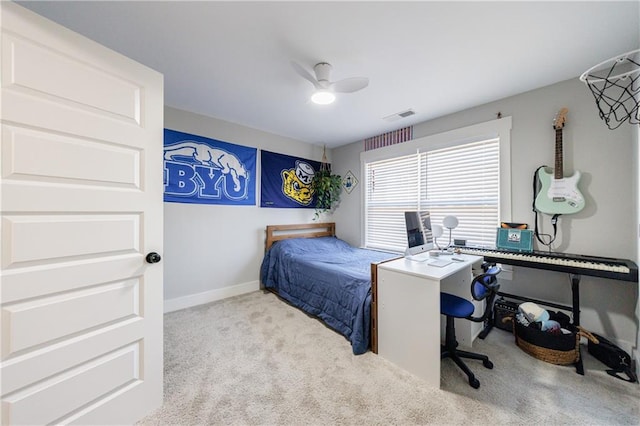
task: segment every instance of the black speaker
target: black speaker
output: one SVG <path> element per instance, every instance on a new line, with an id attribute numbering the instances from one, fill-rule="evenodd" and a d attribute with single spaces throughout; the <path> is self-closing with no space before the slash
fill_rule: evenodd
<path id="1" fill-rule="evenodd" d="M 494 306 L 494 326 L 498 328 L 512 332 L 513 330 L 513 321 L 502 322 L 503 318 L 508 317 L 513 317 L 515 321 L 515 316 L 518 311 L 519 304 L 515 302 L 506 300 L 502 298 L 495 301 Z"/>

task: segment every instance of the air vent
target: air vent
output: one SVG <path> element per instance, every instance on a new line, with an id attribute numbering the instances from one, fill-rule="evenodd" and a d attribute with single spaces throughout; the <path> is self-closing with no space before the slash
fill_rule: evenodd
<path id="1" fill-rule="evenodd" d="M 411 109 L 407 110 L 393 114 L 383 118 L 385 120 L 389 122 L 397 121 L 397 120 L 408 117 L 415 114 L 415 113 L 416 112 Z"/>
<path id="2" fill-rule="evenodd" d="M 365 150 L 366 151 L 404 142 L 413 139 L 413 126 L 409 126 L 404 128 L 389 132 L 376 136 L 368 138 L 364 140 Z"/>

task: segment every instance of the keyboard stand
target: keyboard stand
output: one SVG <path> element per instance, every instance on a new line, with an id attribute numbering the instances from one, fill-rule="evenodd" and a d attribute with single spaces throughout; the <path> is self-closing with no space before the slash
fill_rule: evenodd
<path id="1" fill-rule="evenodd" d="M 580 298 L 579 285 L 581 277 L 579 274 L 570 274 L 571 281 L 572 285 L 572 294 L 573 316 L 573 325 L 577 327 L 580 326 Z M 581 346 L 578 344 L 578 360 L 575 364 L 576 368 L 576 372 L 581 375 L 584 375 L 583 363 L 582 362 Z"/>

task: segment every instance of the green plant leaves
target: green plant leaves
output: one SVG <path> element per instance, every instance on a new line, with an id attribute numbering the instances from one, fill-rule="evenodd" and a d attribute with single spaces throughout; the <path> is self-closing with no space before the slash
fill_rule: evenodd
<path id="1" fill-rule="evenodd" d="M 317 219 L 321 213 L 332 211 L 339 203 L 342 190 L 342 179 L 340 175 L 332 174 L 330 170 L 326 169 L 322 169 L 315 173 L 312 185 L 317 200 L 316 207 L 315 218 Z"/>

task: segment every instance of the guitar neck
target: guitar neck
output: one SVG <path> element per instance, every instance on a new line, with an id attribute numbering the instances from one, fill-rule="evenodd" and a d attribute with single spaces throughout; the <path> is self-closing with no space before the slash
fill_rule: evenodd
<path id="1" fill-rule="evenodd" d="M 555 128 L 556 135 L 555 146 L 555 162 L 554 179 L 563 179 L 563 149 L 562 132 L 562 128 Z"/>

